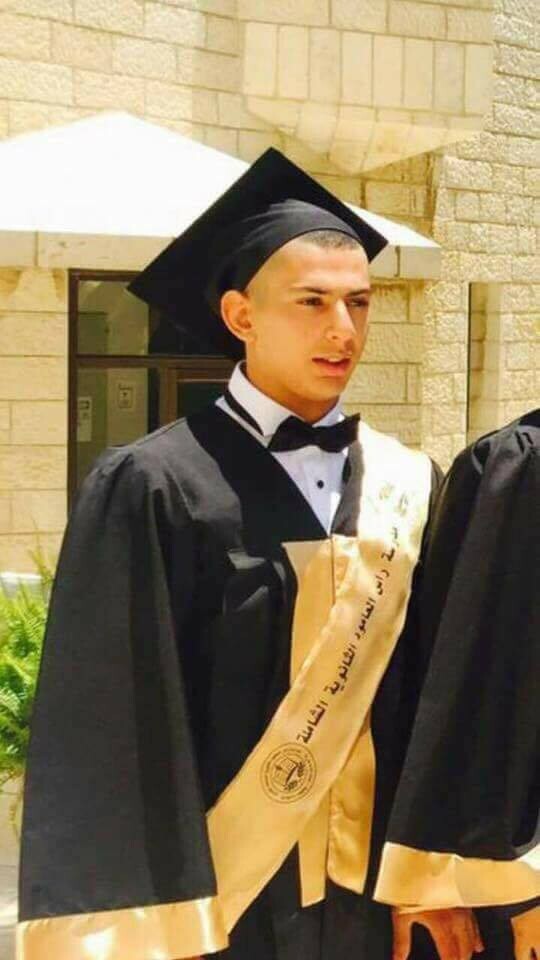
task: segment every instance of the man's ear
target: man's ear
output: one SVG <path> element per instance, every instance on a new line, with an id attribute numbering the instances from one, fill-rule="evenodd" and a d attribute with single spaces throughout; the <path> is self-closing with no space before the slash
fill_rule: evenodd
<path id="1" fill-rule="evenodd" d="M 252 319 L 252 309 L 248 294 L 242 292 L 237 290 L 228 290 L 222 296 L 220 305 L 222 318 L 229 331 L 240 340 L 247 344 L 252 342 L 254 338 L 254 329 Z"/>

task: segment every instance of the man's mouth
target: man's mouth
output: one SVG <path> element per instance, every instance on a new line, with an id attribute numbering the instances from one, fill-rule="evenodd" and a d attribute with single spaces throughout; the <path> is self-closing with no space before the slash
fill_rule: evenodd
<path id="1" fill-rule="evenodd" d="M 348 372 L 352 362 L 351 357 L 336 356 L 318 357 L 314 358 L 313 361 L 321 372 L 334 376 L 340 376 Z"/>

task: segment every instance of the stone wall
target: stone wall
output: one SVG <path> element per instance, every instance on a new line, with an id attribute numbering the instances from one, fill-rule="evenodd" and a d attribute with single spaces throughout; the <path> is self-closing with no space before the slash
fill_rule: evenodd
<path id="1" fill-rule="evenodd" d="M 65 523 L 66 507 L 67 379 L 67 274 L 63 270 L 15 269 L 2 268 L 0 272 L 0 570 L 28 571 L 33 568 L 31 553 L 40 548 L 45 557 L 55 558 Z"/>

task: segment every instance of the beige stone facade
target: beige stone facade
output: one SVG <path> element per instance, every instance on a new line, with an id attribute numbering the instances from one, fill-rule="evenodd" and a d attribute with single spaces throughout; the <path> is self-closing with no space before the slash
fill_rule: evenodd
<path id="1" fill-rule="evenodd" d="M 444 467 L 468 440 L 540 403 L 539 137 L 537 112 L 540 65 L 536 0 L 248 0 L 0 0 L 0 137 L 72 120 L 105 109 L 124 109 L 250 161 L 275 144 L 343 198 L 432 235 L 443 249 L 441 280 L 378 280 L 368 348 L 345 400 L 349 409 L 360 408 L 371 423 L 434 455 Z M 14 248 L 12 264 L 3 250 L 0 271 L 0 569 L 24 570 L 32 567 L 29 551 L 40 545 L 53 555 L 65 524 L 67 404 L 67 270 L 59 247 L 57 266 L 33 267 Z M 132 267 L 131 246 L 112 238 L 118 269 Z"/>

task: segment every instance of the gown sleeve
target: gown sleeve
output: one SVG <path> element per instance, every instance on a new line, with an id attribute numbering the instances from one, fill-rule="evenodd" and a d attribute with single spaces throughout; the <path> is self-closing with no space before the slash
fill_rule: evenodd
<path id="1" fill-rule="evenodd" d="M 216 887 L 180 662 L 178 637 L 182 630 L 182 610 L 188 613 L 194 569 L 193 527 L 176 483 L 165 479 L 141 448 L 117 450 L 102 458 L 84 483 L 68 524 L 53 590 L 33 716 L 26 777 L 22 840 L 17 960 L 74 960 L 98 957 L 102 960 L 176 960 L 222 950 L 228 943 L 216 900 Z M 173 528 L 185 575 L 181 598 L 175 597 L 173 622 L 165 562 Z"/>
<path id="2" fill-rule="evenodd" d="M 456 461 L 444 485 L 430 532 L 420 599 L 420 630 L 433 648 L 388 829 L 375 894 L 376 899 L 402 907 L 430 908 L 519 904 L 522 911 L 540 894 L 539 806 L 540 688 L 540 468 L 537 439 L 540 433 L 508 431 L 465 451 Z"/>

